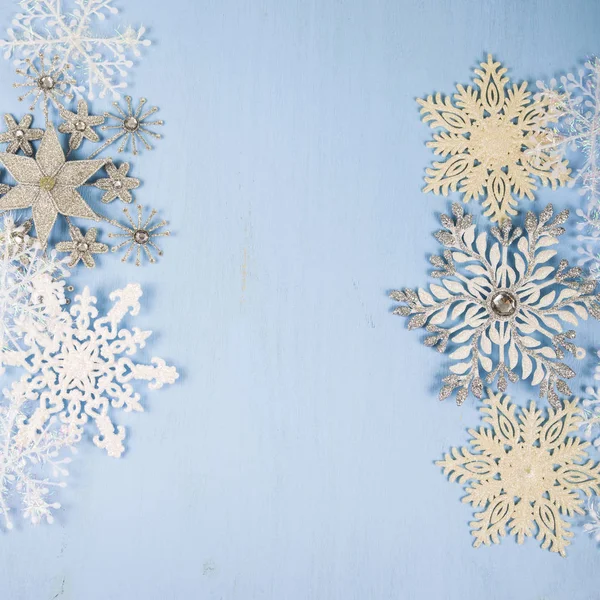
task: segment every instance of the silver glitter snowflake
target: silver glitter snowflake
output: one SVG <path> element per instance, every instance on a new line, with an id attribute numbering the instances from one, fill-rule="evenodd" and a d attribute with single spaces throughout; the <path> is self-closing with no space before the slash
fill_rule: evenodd
<path id="1" fill-rule="evenodd" d="M 524 232 L 507 220 L 500 226 L 477 235 L 470 215 L 465 215 L 459 204 L 453 204 L 453 218 L 443 214 L 440 221 L 445 229 L 435 235 L 445 249 L 442 256 L 432 256 L 430 260 L 435 268 L 431 276 L 441 279 L 441 285 L 431 284 L 429 289 L 394 291 L 390 297 L 404 304 L 395 309 L 393 313 L 410 318 L 408 329 L 425 327 L 429 334 L 424 343 L 443 352 L 451 345 L 450 357 L 454 362 L 440 392 L 440 399 L 446 399 L 457 389 L 457 403 L 462 404 L 470 390 L 480 399 L 485 381 L 490 384 L 497 378 L 498 389 L 505 392 L 508 381 L 531 379 L 532 386 L 540 386 L 540 397 L 546 397 L 554 407 L 560 406 L 559 394 L 572 395 L 565 380 L 574 377 L 574 371 L 562 361 L 566 351 L 581 359 L 586 352 L 573 344 L 574 330 L 564 330 L 564 324 L 575 326 L 579 319 L 600 318 L 600 298 L 594 294 L 596 281 L 583 278 L 579 267 L 570 268 L 566 260 L 561 260 L 557 267 L 547 264 L 558 253 L 550 248 L 566 230 L 560 226 L 568 219 L 568 211 L 562 211 L 552 220 L 553 209 L 550 204 L 537 217 L 531 211 L 526 215 Z"/>
<path id="2" fill-rule="evenodd" d="M 17 123 L 13 116 L 5 113 L 4 117 L 8 130 L 0 134 L 0 143 L 7 143 L 6 152 L 15 154 L 20 150 L 27 156 L 33 156 L 33 148 L 31 142 L 42 138 L 44 131 L 38 128 L 30 128 L 34 117 L 31 115 L 26 115 Z"/>
<path id="3" fill-rule="evenodd" d="M 25 70 L 19 69 L 15 72 L 25 78 L 24 82 L 13 84 L 17 88 L 26 88 L 26 92 L 19 97 L 20 102 L 33 95 L 33 100 L 28 110 L 34 110 L 37 103 L 41 104 L 47 124 L 49 123 L 49 107 L 52 103 L 57 109 L 61 109 L 63 99 L 70 100 L 74 96 L 66 90 L 75 82 L 67 73 L 71 65 L 67 64 L 60 66 L 58 57 L 53 57 L 50 67 L 46 65 L 44 55 L 40 53 L 39 58 L 39 66 L 36 66 L 35 62 L 29 59 L 24 60 L 27 66 Z"/>
<path id="4" fill-rule="evenodd" d="M 141 49 L 150 45 L 150 40 L 145 39 L 145 27 L 134 28 L 130 26 L 121 29 L 117 28 L 111 36 L 104 36 L 95 26 L 95 22 L 100 22 L 119 12 L 111 0 L 21 0 L 20 12 L 16 14 L 8 31 L 8 39 L 0 41 L 5 58 L 15 57 L 18 62 L 34 57 L 41 51 L 58 56 L 61 66 L 71 62 L 78 82 L 70 84 L 71 89 L 78 94 L 87 93 L 88 98 L 93 99 L 97 94 L 102 98 L 109 94 L 118 100 L 121 90 L 127 86 L 126 79 L 134 58 L 141 56 Z"/>
<path id="5" fill-rule="evenodd" d="M 38 431 L 34 434 L 21 428 L 21 424 L 31 416 L 32 407 L 35 403 L 31 400 L 28 387 L 20 383 L 15 383 L 10 390 L 4 390 L 3 396 L 0 400 L 0 515 L 3 519 L 5 527 L 10 530 L 14 525 L 14 520 L 11 514 L 13 505 L 19 506 L 24 519 L 36 524 L 45 521 L 51 524 L 54 520 L 53 513 L 62 506 L 56 499 L 56 489 L 66 487 L 67 468 L 71 460 L 70 455 L 74 453 L 81 438 L 81 432 L 77 427 L 62 423 L 55 415 L 43 423 L 38 423 Z"/>
<path id="6" fill-rule="evenodd" d="M 30 328 L 42 333 L 49 323 L 61 314 L 63 305 L 66 303 L 63 278 L 68 274 L 65 261 L 57 259 L 55 253 L 44 254 L 38 243 L 28 235 L 31 223 L 17 225 L 10 216 L 5 216 L 0 226 L 0 373 L 4 373 L 4 367 L 13 363 L 16 356 L 23 352 L 25 331 Z"/>
<path id="7" fill-rule="evenodd" d="M 135 248 L 135 265 L 140 267 L 142 251 L 145 254 L 150 263 L 157 262 L 150 249 L 151 248 L 156 251 L 159 256 L 163 256 L 163 251 L 158 247 L 153 239 L 157 237 L 165 237 L 170 235 L 170 231 L 159 231 L 168 224 L 167 221 L 152 222 L 157 212 L 153 209 L 147 219 L 143 221 L 143 209 L 141 205 L 137 205 L 138 216 L 136 224 L 132 218 L 127 208 L 124 208 L 123 211 L 129 222 L 130 226 L 124 225 L 116 221 L 111 221 L 111 223 L 126 233 L 109 233 L 109 237 L 124 240 L 112 248 L 113 253 L 125 247 L 126 247 L 125 253 L 122 258 L 122 262 L 126 262 L 128 258 Z"/>
<path id="8" fill-rule="evenodd" d="M 22 434 L 33 436 L 39 432 L 40 423 L 45 423 L 54 415 L 58 415 L 63 423 L 80 429 L 89 421 L 93 421 L 98 430 L 92 441 L 95 445 L 106 450 L 110 456 L 119 457 L 124 451 L 125 428 L 116 426 L 111 418 L 110 408 L 121 408 L 127 411 L 143 411 L 139 393 L 134 390 L 133 382 L 147 381 L 149 389 L 160 389 L 163 385 L 173 383 L 178 377 L 176 369 L 167 365 L 163 359 L 154 357 L 149 365 L 135 362 L 135 356 L 152 333 L 134 327 L 131 331 L 124 327 L 123 321 L 127 315 L 139 314 L 142 291 L 138 284 L 129 284 L 123 289 L 114 291 L 110 296 L 113 305 L 104 317 L 98 317 L 96 301 L 87 287 L 76 297 L 69 311 L 63 311 L 61 318 L 49 323 L 43 336 L 33 327 L 26 327 L 25 346 L 22 352 L 13 354 L 12 366 L 18 367 L 26 372 L 19 382 L 28 389 L 29 397 L 36 397 L 39 404 L 29 419 L 21 424 Z"/>
<path id="9" fill-rule="evenodd" d="M 147 121 L 148 118 L 160 109 L 153 107 L 144 112 L 144 107 L 147 100 L 141 97 L 138 106 L 134 111 L 131 97 L 126 95 L 126 111 L 122 109 L 118 102 L 113 103 L 119 114 L 105 113 L 105 118 L 117 122 L 113 125 L 102 125 L 101 131 L 117 131 L 90 155 L 90 159 L 96 156 L 109 146 L 121 139 L 120 143 L 117 149 L 119 153 L 124 152 L 130 143 L 133 155 L 138 155 L 138 139 L 148 151 L 153 148 L 146 138 L 147 136 L 160 139 L 161 135 L 147 128 L 165 124 L 162 120 Z"/>
<path id="10" fill-rule="evenodd" d="M 104 117 L 100 116 L 90 115 L 87 103 L 81 98 L 78 103 L 77 112 L 75 113 L 63 107 L 59 109 L 60 114 L 64 122 L 59 125 L 58 132 L 69 134 L 69 149 L 74 150 L 79 148 L 84 138 L 94 143 L 98 142 L 100 138 L 93 128 L 101 125 L 104 121 Z"/>
<path id="11" fill-rule="evenodd" d="M 96 228 L 91 228 L 84 235 L 78 227 L 70 225 L 69 230 L 71 241 L 67 241 L 59 242 L 56 246 L 57 252 L 68 252 L 70 255 L 68 266 L 73 267 L 81 260 L 87 268 L 95 268 L 95 261 L 92 254 L 102 254 L 108 252 L 108 245 L 96 241 L 98 232 Z"/>

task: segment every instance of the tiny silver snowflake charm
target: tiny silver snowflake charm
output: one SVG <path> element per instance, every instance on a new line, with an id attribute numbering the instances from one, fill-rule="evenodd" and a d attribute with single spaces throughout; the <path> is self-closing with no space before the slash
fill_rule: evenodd
<path id="1" fill-rule="evenodd" d="M 437 240 L 446 248 L 441 256 L 433 256 L 429 259 L 435 268 L 431 275 L 441 279 L 442 285 L 431 284 L 429 289 L 394 291 L 390 297 L 403 304 L 394 310 L 395 315 L 410 316 L 409 329 L 424 327 L 430 334 L 423 343 L 442 352 L 452 345 L 451 358 L 454 362 L 440 392 L 440 399 L 446 399 L 457 389 L 457 403 L 462 404 L 470 391 L 481 399 L 485 382 L 490 384 L 497 379 L 498 390 L 505 392 L 508 381 L 531 380 L 532 385 L 540 387 L 540 397 L 547 397 L 553 407 L 560 406 L 559 394 L 572 395 L 565 380 L 575 376 L 575 372 L 561 361 L 567 352 L 581 359 L 586 352 L 574 345 L 575 331 L 563 329 L 563 324 L 578 325 L 578 319 L 600 318 L 600 297 L 594 293 L 596 281 L 583 277 L 581 268 L 571 267 L 562 259 L 556 268 L 547 264 L 558 252 L 547 248 L 558 243 L 558 237 L 565 232 L 561 225 L 568 219 L 568 211 L 562 211 L 552 220 L 553 208 L 550 204 L 537 217 L 531 211 L 526 215 L 525 232 L 507 220 L 490 231 L 492 239 L 484 232 L 477 235 L 471 216 L 465 215 L 460 204 L 453 204 L 453 218 L 442 214 L 441 222 L 445 229 L 436 233 Z"/>

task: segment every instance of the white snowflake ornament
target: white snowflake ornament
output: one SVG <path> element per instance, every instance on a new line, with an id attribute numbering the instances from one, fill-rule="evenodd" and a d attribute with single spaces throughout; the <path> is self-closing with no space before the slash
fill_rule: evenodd
<path id="1" fill-rule="evenodd" d="M 395 314 L 411 317 L 408 324 L 409 329 L 424 327 L 430 334 L 423 343 L 442 352 L 451 345 L 452 374 L 444 378 L 439 399 L 446 399 L 457 389 L 457 403 L 462 405 L 470 390 L 478 397 L 482 397 L 484 382 L 491 383 L 497 378 L 499 391 L 506 391 L 507 381 L 530 380 L 533 386 L 540 386 L 540 397 L 547 397 L 553 407 L 560 407 L 559 393 L 571 396 L 571 391 L 565 381 L 575 376 L 574 371 L 562 361 L 566 351 L 581 359 L 586 353 L 571 342 L 576 333 L 563 327 L 577 325 L 579 319 L 600 318 L 600 298 L 594 294 L 596 281 L 583 278 L 579 267 L 570 268 L 566 260 L 561 260 L 557 266 L 546 264 L 558 253 L 548 247 L 555 245 L 565 230 L 560 226 L 568 219 L 568 211 L 562 211 L 552 220 L 553 209 L 550 204 L 537 217 L 531 212 L 526 215 L 524 232 L 507 220 L 499 227 L 477 234 L 470 215 L 465 215 L 460 204 L 453 204 L 454 219 L 442 214 L 441 221 L 445 229 L 435 234 L 438 241 L 446 248 L 442 256 L 434 256 L 429 259 L 436 269 L 431 275 L 441 279 L 441 285 L 431 284 L 429 289 L 394 291 L 390 297 L 404 304 L 393 310 Z"/>
<path id="2" fill-rule="evenodd" d="M 149 389 L 158 389 L 175 381 L 178 376 L 176 369 L 160 358 L 152 358 L 150 364 L 134 363 L 134 355 L 143 347 L 151 332 L 134 328 L 130 331 L 122 327 L 122 322 L 128 314 L 134 316 L 139 313 L 142 290 L 138 284 L 129 284 L 123 289 L 114 291 L 110 296 L 113 306 L 104 317 L 99 317 L 95 299 L 86 287 L 66 312 L 41 334 L 33 328 L 28 328 L 26 337 L 27 351 L 19 355 L 13 365 L 28 371 L 21 381 L 40 402 L 30 420 L 23 424 L 23 430 L 39 431 L 39 423 L 44 423 L 54 415 L 59 415 L 62 422 L 81 429 L 88 420 L 94 421 L 98 432 L 93 439 L 95 445 L 106 450 L 110 456 L 119 457 L 124 452 L 125 429 L 112 423 L 110 408 L 121 408 L 127 411 L 143 411 L 139 396 L 131 384 L 136 381 L 146 381 Z"/>
<path id="3" fill-rule="evenodd" d="M 6 59 L 14 57 L 20 65 L 26 58 L 33 58 L 41 52 L 58 57 L 61 65 L 71 64 L 78 83 L 70 86 L 79 95 L 86 93 L 89 99 L 111 95 L 118 100 L 121 90 L 127 87 L 126 79 L 135 59 L 140 57 L 142 48 L 152 44 L 145 36 L 145 27 L 134 28 L 130 26 L 120 29 L 115 29 L 113 35 L 104 35 L 96 24 L 119 12 L 111 0 L 21 0 L 21 11 L 13 18 L 12 25 L 7 31 L 8 39 L 0 41 Z"/>

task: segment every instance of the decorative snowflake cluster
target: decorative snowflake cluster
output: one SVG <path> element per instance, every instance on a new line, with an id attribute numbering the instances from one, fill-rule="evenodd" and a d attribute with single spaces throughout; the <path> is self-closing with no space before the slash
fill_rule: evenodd
<path id="1" fill-rule="evenodd" d="M 119 12 L 111 0 L 21 0 L 21 12 L 16 15 L 8 32 L 8 39 L 0 41 L 0 47 L 4 48 L 4 58 L 16 57 L 16 63 L 24 63 L 26 59 L 35 59 L 41 52 L 57 57 L 60 68 L 72 65 L 77 82 L 69 81 L 68 88 L 78 95 L 86 93 L 89 99 L 111 95 L 117 100 L 122 90 L 127 87 L 126 79 L 135 59 L 140 57 L 142 48 L 152 44 L 145 36 L 145 27 L 134 28 L 130 26 L 115 30 L 112 36 L 105 36 L 98 32 L 94 22 L 100 22 Z"/>
<path id="2" fill-rule="evenodd" d="M 505 220 L 500 227 L 492 227 L 490 236 L 485 232 L 477 234 L 470 215 L 465 215 L 460 204 L 453 204 L 454 218 L 442 214 L 441 222 L 445 229 L 438 232 L 435 237 L 446 248 L 441 256 L 434 256 L 430 259 L 435 269 L 431 276 L 441 279 L 441 285 L 431 284 L 429 289 L 394 291 L 390 297 L 403 304 L 394 310 L 394 314 L 409 317 L 408 329 L 425 327 L 429 334 L 424 343 L 444 352 L 450 344 L 453 348 L 450 357 L 454 362 L 440 392 L 440 399 L 446 399 L 457 389 L 457 403 L 462 405 L 470 390 L 478 397 L 482 397 L 484 385 L 497 379 L 499 391 L 505 391 L 508 381 L 531 379 L 532 385 L 540 386 L 540 396 L 547 398 L 555 409 L 561 405 L 558 392 L 568 396 L 572 394 L 565 380 L 574 377 L 574 371 L 561 360 L 567 352 L 581 359 L 586 352 L 572 344 L 576 333 L 563 325 L 576 326 L 579 319 L 600 318 L 600 298 L 594 294 L 596 281 L 583 278 L 580 267 L 570 267 L 565 259 L 561 260 L 557 267 L 547 264 L 557 253 L 550 248 L 565 231 L 562 225 L 568 218 L 568 211 L 563 211 L 553 218 L 553 209 L 550 204 L 537 217 L 530 211 L 525 220 L 525 231 L 512 227 L 510 220 Z"/>
<path id="3" fill-rule="evenodd" d="M 547 417 L 532 401 L 528 408 L 518 409 L 500 394 L 489 393 L 489 397 L 484 400 L 481 411 L 485 416 L 482 420 L 491 426 L 468 430 L 471 436 L 470 447 L 454 448 L 438 464 L 451 481 L 468 484 L 463 501 L 482 511 L 475 513 L 475 519 L 471 524 L 475 547 L 485 544 L 498 543 L 508 528 L 510 534 L 516 536 L 519 543 L 534 535 L 542 542 L 542 548 L 564 555 L 573 535 L 564 517 L 585 514 L 582 493 L 588 496 L 600 494 L 600 465 L 588 459 L 587 450 L 589 444 L 569 435 L 577 429 L 579 424 L 579 409 L 576 401 L 565 401 L 564 406 L 547 410 Z"/>
<path id="4" fill-rule="evenodd" d="M 509 78 L 505 76 L 507 69 L 489 55 L 486 62 L 481 63 L 481 69 L 476 69 L 475 88 L 458 85 L 452 100 L 439 94 L 419 100 L 422 118 L 433 129 L 440 130 L 427 145 L 446 160 L 434 163 L 426 172 L 424 192 L 447 195 L 449 191 L 462 191 L 464 203 L 481 197 L 486 216 L 499 222 L 512 215 L 516 215 L 517 197 L 534 200 L 533 192 L 537 189 L 536 178 L 553 189 L 570 181 L 568 163 L 551 147 L 543 145 L 552 132 L 547 126 L 557 118 L 552 101 L 538 98 L 535 102 L 527 90 L 527 82 L 507 88 Z"/>
<path id="5" fill-rule="evenodd" d="M 31 226 L 30 222 L 16 226 L 11 217 L 5 216 L 0 229 L 0 374 L 4 372 L 5 365 L 11 362 L 14 354 L 23 350 L 25 328 L 40 330 L 59 316 L 66 301 L 64 291 L 64 277 L 68 274 L 64 260 L 58 260 L 55 253 L 44 254 L 38 242 L 28 235 Z"/>

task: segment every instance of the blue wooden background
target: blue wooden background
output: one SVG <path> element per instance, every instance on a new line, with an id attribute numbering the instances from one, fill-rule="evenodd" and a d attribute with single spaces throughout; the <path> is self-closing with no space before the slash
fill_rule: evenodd
<path id="1" fill-rule="evenodd" d="M 472 549 L 468 525 L 473 509 L 461 503 L 462 487 L 447 482 L 433 462 L 449 447 L 466 441 L 466 427 L 478 423 L 477 403 L 471 399 L 461 409 L 435 399 L 439 380 L 447 366 L 444 357 L 422 346 L 420 333 L 406 331 L 404 320 L 390 316 L 389 288 L 427 283 L 438 213 L 449 208 L 447 200 L 421 192 L 423 171 L 433 156 L 424 145 L 431 132 L 420 121 L 414 98 L 469 82 L 473 68 L 490 52 L 505 63 L 515 81 L 548 78 L 575 67 L 589 55 L 600 52 L 600 4 L 593 0 L 457 0 L 450 2 L 415 0 L 121 0 L 122 21 L 146 24 L 154 43 L 134 72 L 132 93 L 161 106 L 165 139 L 133 161 L 133 174 L 144 181 L 137 198 L 169 218 L 174 236 L 165 243 L 165 257 L 156 265 L 137 270 L 108 255 L 95 273 L 77 271 L 75 285 L 91 284 L 100 295 L 134 280 L 145 285 L 144 310 L 135 323 L 157 332 L 147 352 L 178 364 L 183 375 L 177 385 L 146 395 L 147 413 L 120 418 L 129 428 L 128 452 L 123 460 L 111 460 L 93 446 L 82 447 L 64 498 L 65 509 L 54 526 L 24 527 L 0 537 L 0 599 L 5 600 L 252 600 L 479 599 L 584 600 L 600 599 L 600 547 L 579 528 L 566 559 L 542 550 L 534 539 L 520 547 L 510 538 L 491 548 Z M 0 62 L 0 106 L 20 115 L 10 62 Z M 580 200 L 573 189 L 538 193 L 537 209 L 548 201 L 574 208 Z M 580 329 L 584 345 L 592 350 L 598 338 L 598 325 Z M 0 7 L 0 23 L 8 25 L 17 3 L 5 0 Z M 510 390 L 519 403 L 535 396 L 528 384 Z M 594 361 L 591 352 L 575 388 L 590 380 Z M 567 256 L 574 256 L 574 235 L 563 246 Z"/>

